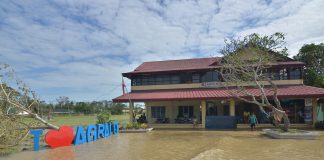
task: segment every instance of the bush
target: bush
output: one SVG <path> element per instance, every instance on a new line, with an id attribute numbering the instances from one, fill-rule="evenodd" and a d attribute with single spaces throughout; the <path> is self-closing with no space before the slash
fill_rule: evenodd
<path id="1" fill-rule="evenodd" d="M 111 114 L 109 111 L 103 111 L 99 113 L 97 117 L 97 123 L 100 124 L 113 122 L 110 120 Z"/>
<path id="2" fill-rule="evenodd" d="M 125 128 L 128 129 L 141 129 L 139 128 L 144 129 L 148 128 L 148 125 L 144 123 L 143 124 L 137 123 L 130 123 L 128 124 L 127 124 Z"/>

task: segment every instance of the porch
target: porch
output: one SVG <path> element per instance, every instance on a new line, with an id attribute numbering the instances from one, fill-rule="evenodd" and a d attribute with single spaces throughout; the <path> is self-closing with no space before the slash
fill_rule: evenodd
<path id="1" fill-rule="evenodd" d="M 225 125 L 228 121 L 228 119 L 232 119 L 232 123 L 236 125 L 235 110 L 234 106 L 235 104 L 234 100 L 230 101 L 227 105 L 226 101 L 215 100 L 213 101 L 207 101 L 203 100 L 201 101 L 194 100 L 190 101 L 163 101 L 145 102 L 147 120 L 149 125 L 155 128 L 205 128 L 212 127 L 211 125 L 216 118 L 221 118 L 219 121 L 225 121 L 221 123 Z"/>
<path id="2" fill-rule="evenodd" d="M 259 122 L 258 128 L 269 128 L 273 127 L 263 113 L 259 110 L 258 106 L 240 101 L 231 99 L 226 99 L 222 100 L 208 100 L 176 101 L 163 101 L 145 102 L 146 112 L 148 123 L 151 127 L 158 128 L 185 128 L 189 129 L 196 128 L 219 129 L 237 129 L 249 128 L 248 122 L 247 120 L 251 112 L 255 113 Z M 317 102 L 316 98 L 310 99 L 302 99 L 282 99 L 281 102 L 291 121 L 291 127 L 296 128 L 311 128 L 316 120 L 317 116 L 317 108 L 321 107 L 322 104 Z"/>
<path id="3" fill-rule="evenodd" d="M 258 107 L 251 104 L 243 103 L 239 101 L 229 94 L 227 90 L 222 88 L 218 88 L 214 89 L 193 89 L 161 90 L 139 91 L 128 93 L 114 99 L 113 102 L 131 102 L 130 109 L 131 114 L 133 111 L 134 102 L 144 102 L 146 109 L 146 115 L 149 125 L 153 127 L 160 128 L 225 128 L 231 126 L 230 128 L 235 128 L 243 126 L 248 126 L 246 120 L 251 112 L 255 113 L 260 123 L 269 124 L 270 122 L 265 119 L 263 114 L 259 111 Z M 317 108 L 322 108 L 317 106 L 319 106 L 318 99 L 324 97 L 324 89 L 301 85 L 291 85 L 287 86 L 282 86 L 278 87 L 278 96 L 281 101 L 284 108 L 290 119 L 293 124 L 307 124 L 301 126 L 313 125 L 317 118 Z M 255 94 L 259 94 L 256 89 L 252 88 L 248 91 Z M 268 110 L 267 112 L 272 112 Z"/>

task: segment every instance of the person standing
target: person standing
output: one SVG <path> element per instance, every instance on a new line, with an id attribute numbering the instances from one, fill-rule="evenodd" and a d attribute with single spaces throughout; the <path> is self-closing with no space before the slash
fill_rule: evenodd
<path id="1" fill-rule="evenodd" d="M 249 121 L 251 129 L 251 131 L 254 131 L 257 123 L 258 123 L 256 116 L 253 111 L 252 113 L 249 117 Z"/>

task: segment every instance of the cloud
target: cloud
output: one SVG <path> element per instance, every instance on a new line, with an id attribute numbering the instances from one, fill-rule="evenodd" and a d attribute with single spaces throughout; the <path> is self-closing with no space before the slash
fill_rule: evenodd
<path id="1" fill-rule="evenodd" d="M 287 34 L 287 40 L 291 56 L 295 54 L 304 43 L 318 43 L 324 40 L 324 26 L 323 1 L 317 0 L 308 1 L 304 0 L 257 0 L 245 1 L 225 0 L 182 1 L 160 0 L 155 1 L 149 0 L 100 0 L 96 1 L 80 0 L 49 0 L 21 1 L 17 2 L 4 0 L 0 5 L 0 62 L 10 63 L 17 71 L 21 78 L 28 82 L 30 86 L 38 91 L 42 98 L 48 101 L 52 101 L 59 96 L 68 96 L 75 100 L 86 100 L 111 99 L 121 94 L 121 73 L 130 71 L 144 61 L 214 56 L 223 45 L 225 37 L 242 36 L 255 32 L 262 34 L 271 34 L 279 31 Z"/>

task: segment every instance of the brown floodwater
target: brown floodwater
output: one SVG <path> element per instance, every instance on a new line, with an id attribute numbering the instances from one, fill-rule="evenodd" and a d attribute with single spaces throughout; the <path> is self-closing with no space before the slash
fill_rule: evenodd
<path id="1" fill-rule="evenodd" d="M 283 140 L 271 139 L 265 136 L 260 132 L 240 131 L 184 131 L 162 130 L 158 130 L 147 133 L 120 133 L 119 135 L 113 136 L 107 139 L 101 139 L 95 142 L 90 143 L 77 146 L 64 147 L 55 149 L 44 149 L 38 152 L 30 151 L 26 151 L 11 155 L 7 157 L 2 157 L 2 159 L 9 160 L 64 160 L 71 159 L 78 160 L 82 159 L 87 160 L 165 160 L 186 160 L 190 159 L 197 160 L 252 160 L 256 160 L 260 159 L 265 160 L 297 160 L 301 159 L 306 160 L 324 160 L 324 132 L 321 132 L 321 137 L 316 140 Z"/>

